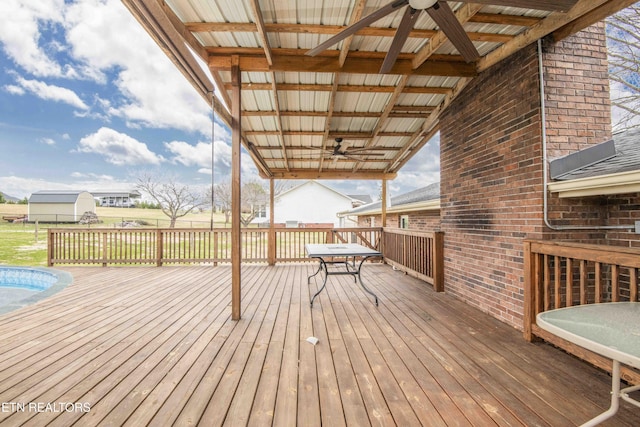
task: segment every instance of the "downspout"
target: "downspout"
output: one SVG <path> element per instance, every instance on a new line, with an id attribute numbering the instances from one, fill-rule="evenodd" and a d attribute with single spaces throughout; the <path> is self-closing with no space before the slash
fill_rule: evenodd
<path id="1" fill-rule="evenodd" d="M 546 110 L 544 82 L 544 71 L 542 53 L 542 42 L 539 38 L 537 43 L 538 55 L 539 76 L 540 92 L 541 124 L 543 161 L 543 217 L 545 225 L 549 228 L 555 231 L 574 230 L 603 230 L 624 229 L 635 230 L 635 225 L 599 226 L 589 226 L 555 225 L 551 224 L 548 215 L 549 206 L 548 205 L 548 157 L 547 146 L 546 123 Z"/>

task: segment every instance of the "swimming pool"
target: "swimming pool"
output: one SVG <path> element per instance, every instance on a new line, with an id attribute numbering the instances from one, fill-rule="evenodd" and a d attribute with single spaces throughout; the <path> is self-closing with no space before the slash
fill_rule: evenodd
<path id="1" fill-rule="evenodd" d="M 0 314 L 5 313 L 36 302 L 48 297 L 58 292 L 71 283 L 72 277 L 69 273 L 49 268 L 28 267 L 0 266 Z"/>

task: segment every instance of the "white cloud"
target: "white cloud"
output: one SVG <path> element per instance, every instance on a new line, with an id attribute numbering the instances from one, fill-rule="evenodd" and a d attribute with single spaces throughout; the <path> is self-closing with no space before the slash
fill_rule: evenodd
<path id="1" fill-rule="evenodd" d="M 48 56 L 45 49 L 40 46 L 41 38 L 39 26 L 45 23 L 49 25 L 58 25 L 62 22 L 64 7 L 64 0 L 2 0 L 0 4 L 0 41 L 6 54 L 18 65 L 31 74 L 41 77 L 49 76 L 58 77 L 62 76 L 69 70 L 65 70 L 59 64 Z"/>
<path id="2" fill-rule="evenodd" d="M 27 92 L 24 89 L 16 85 L 5 85 L 4 88 L 8 93 L 16 95 L 23 95 Z"/>
<path id="3" fill-rule="evenodd" d="M 117 89 L 109 99 L 95 101 L 109 116 L 121 118 L 131 127 L 144 128 L 176 129 L 208 135 L 211 131 L 210 108 L 119 0 L 85 0 L 68 3 L 63 0 L 1 0 L 0 5 L 0 44 L 9 57 L 24 71 L 38 77 L 60 77 L 93 81 L 103 84 L 115 84 Z M 80 115 L 108 121 L 109 117 L 94 112 Z M 5 86 L 6 91 L 19 95 L 19 86 Z"/>
<path id="4" fill-rule="evenodd" d="M 54 140 L 51 138 L 47 138 L 45 137 L 40 139 L 40 142 L 47 145 L 55 145 L 55 140 Z"/>
<path id="5" fill-rule="evenodd" d="M 162 156 L 157 155 L 149 150 L 145 144 L 127 135 L 106 127 L 102 127 L 95 133 L 82 138 L 75 152 L 86 153 L 94 153 L 103 156 L 107 162 L 120 166 L 125 165 L 133 165 L 148 164 L 157 165 L 161 163 L 165 160 Z"/>
<path id="6" fill-rule="evenodd" d="M 174 141 L 164 144 L 169 151 L 175 155 L 173 161 L 183 164 L 185 166 L 211 166 L 211 158 L 212 152 L 210 143 L 198 142 L 195 146 L 183 141 Z"/>
<path id="7" fill-rule="evenodd" d="M 208 106 L 124 6 L 120 0 L 87 0 L 70 5 L 66 13 L 67 37 L 73 55 L 87 65 L 86 75 L 92 70 L 95 76 L 100 76 L 107 69 L 119 70 L 115 84 L 127 100 L 117 103 L 111 103 L 107 112 L 113 116 L 120 117 L 133 127 L 174 128 L 206 135 L 210 133 L 211 121 Z"/>
<path id="8" fill-rule="evenodd" d="M 90 173 L 76 172 L 72 172 L 71 177 L 75 179 L 82 179 L 87 180 L 87 179 L 95 181 L 103 182 L 108 181 L 108 182 L 115 181 L 114 177 L 110 175 Z"/>
<path id="9" fill-rule="evenodd" d="M 57 86 L 47 84 L 41 81 L 33 80 L 28 80 L 21 77 L 17 77 L 17 82 L 20 87 L 26 91 L 31 93 L 37 97 L 46 100 L 65 103 L 82 110 L 86 110 L 89 108 L 80 98 L 76 93 L 69 89 Z"/>

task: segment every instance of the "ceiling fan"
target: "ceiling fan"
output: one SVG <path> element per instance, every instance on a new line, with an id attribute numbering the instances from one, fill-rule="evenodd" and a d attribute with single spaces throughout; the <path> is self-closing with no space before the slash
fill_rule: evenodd
<path id="1" fill-rule="evenodd" d="M 367 157 L 384 156 L 384 153 L 376 152 L 371 152 L 371 148 L 362 147 L 356 148 L 343 148 L 342 141 L 343 143 L 343 138 L 335 138 L 336 145 L 332 148 L 311 148 L 324 151 L 325 159 L 331 159 L 335 161 L 340 160 L 345 160 L 360 161 L 365 160 L 365 156 Z"/>
<path id="2" fill-rule="evenodd" d="M 379 72 L 383 74 L 390 72 L 420 14 L 424 10 L 435 22 L 467 62 L 473 62 L 481 57 L 447 1 L 429 0 L 395 0 L 358 21 L 314 48 L 305 53 L 310 56 L 315 56 L 335 44 L 352 35 L 376 21 L 406 6 L 407 7 Z M 517 7 L 556 11 L 566 11 L 579 0 L 474 0 L 475 3 L 488 4 L 509 7 Z"/>

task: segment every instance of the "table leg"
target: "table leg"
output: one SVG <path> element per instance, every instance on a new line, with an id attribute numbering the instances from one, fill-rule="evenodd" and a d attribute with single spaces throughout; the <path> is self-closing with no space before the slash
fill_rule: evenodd
<path id="1" fill-rule="evenodd" d="M 322 291 L 325 287 L 327 282 L 328 275 L 329 275 L 327 266 L 325 262 L 321 257 L 320 260 L 320 266 L 318 272 L 317 272 L 312 276 L 315 276 L 320 270 L 324 269 L 325 273 L 323 283 L 321 287 L 313 296 L 310 303 L 310 306 L 313 307 L 313 303 L 315 299 Z"/>
<path id="2" fill-rule="evenodd" d="M 357 270 L 357 277 L 360 283 L 360 284 L 364 290 L 375 298 L 375 303 L 377 307 L 378 305 L 378 297 L 370 290 L 365 286 L 361 278 L 361 268 L 363 264 L 369 257 L 364 257 L 360 263 Z"/>
<path id="3" fill-rule="evenodd" d="M 318 266 L 318 270 L 313 274 L 309 276 L 307 280 L 308 284 L 310 283 L 310 279 L 315 276 L 321 271 L 322 267 L 322 262 L 320 262 Z"/>
<path id="4" fill-rule="evenodd" d="M 581 427 L 591 427 L 595 426 L 599 424 L 605 420 L 611 418 L 617 411 L 619 407 L 620 389 L 620 362 L 613 360 L 612 371 L 611 375 L 612 381 L 611 400 L 611 404 L 609 409 L 596 417 L 581 425 Z"/>

